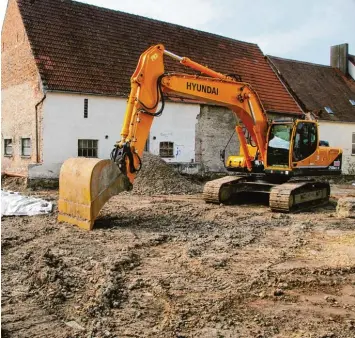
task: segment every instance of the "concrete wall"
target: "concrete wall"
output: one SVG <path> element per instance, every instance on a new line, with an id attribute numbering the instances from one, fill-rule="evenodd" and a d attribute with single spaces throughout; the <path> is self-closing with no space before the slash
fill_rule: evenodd
<path id="1" fill-rule="evenodd" d="M 343 174 L 355 174 L 355 156 L 351 155 L 352 149 L 352 134 L 355 133 L 355 123 L 341 123 L 331 122 L 319 121 L 319 125 L 320 139 L 327 140 L 332 147 L 338 147 L 343 149 Z"/>
<path id="2" fill-rule="evenodd" d="M 203 163 L 203 171 L 216 172 L 222 172 L 226 171 L 222 161 L 220 161 L 220 150 L 224 149 L 236 126 L 236 117 L 229 109 L 221 107 L 202 105 L 200 113 L 198 117 L 198 123 L 196 126 L 196 161 Z M 239 154 L 239 141 L 237 138 L 236 134 L 234 134 L 230 143 L 226 150 L 226 156 L 234 154 Z"/>
<path id="3" fill-rule="evenodd" d="M 40 101 L 43 96 L 39 75 L 19 11 L 16 1 L 10 0 L 8 6 L 2 29 L 2 65 L 1 69 L 2 77 L 1 89 L 2 97 L 1 127 L 2 161 L 2 170 L 10 173 L 27 174 L 27 165 L 37 161 L 36 147 L 37 139 L 37 133 L 40 129 L 41 121 L 41 106 L 39 106 L 37 120 L 36 119 L 35 104 Z M 21 138 L 31 138 L 32 150 L 30 156 L 25 157 L 21 155 Z M 12 139 L 13 147 L 13 156 L 4 156 L 4 139 Z M 41 143 L 40 139 L 38 139 L 38 156 L 40 160 Z"/>
<path id="4" fill-rule="evenodd" d="M 61 163 L 70 157 L 76 157 L 78 153 L 78 139 L 93 139 L 98 140 L 98 158 L 108 158 L 116 141 L 120 139 L 120 133 L 126 106 L 126 100 L 121 98 L 113 98 L 101 96 L 59 93 L 47 93 L 44 105 L 43 138 L 43 164 Z M 155 154 L 159 155 L 159 142 L 164 141 L 174 142 L 174 158 L 165 159 L 170 162 L 188 162 L 195 161 L 195 131 L 196 117 L 199 112 L 199 105 L 176 103 L 167 103 L 162 116 L 154 119 L 149 142 L 149 150 Z M 88 98 L 88 118 L 84 118 L 84 98 Z"/>

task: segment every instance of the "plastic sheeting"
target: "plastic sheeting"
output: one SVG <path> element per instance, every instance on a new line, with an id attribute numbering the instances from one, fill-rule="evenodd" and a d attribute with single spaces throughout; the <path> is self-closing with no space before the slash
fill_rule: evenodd
<path id="1" fill-rule="evenodd" d="M 1 216 L 31 216 L 41 214 L 47 214 L 52 212 L 52 203 L 41 199 L 28 196 L 21 195 L 20 193 L 16 192 L 5 191 L 1 190 Z"/>

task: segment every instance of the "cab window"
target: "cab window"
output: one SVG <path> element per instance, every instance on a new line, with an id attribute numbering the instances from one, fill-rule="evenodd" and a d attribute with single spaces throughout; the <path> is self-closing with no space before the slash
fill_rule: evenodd
<path id="1" fill-rule="evenodd" d="M 302 122 L 297 124 L 295 136 L 294 140 L 293 153 L 293 161 L 300 161 L 310 156 L 316 151 L 317 147 L 317 128 L 316 124 L 308 122 Z"/>
<path id="2" fill-rule="evenodd" d="M 270 129 L 269 136 L 267 152 L 267 162 L 268 166 L 287 167 L 289 166 L 289 159 L 290 143 L 292 131 L 293 124 L 289 123 L 287 124 L 273 124 Z"/>

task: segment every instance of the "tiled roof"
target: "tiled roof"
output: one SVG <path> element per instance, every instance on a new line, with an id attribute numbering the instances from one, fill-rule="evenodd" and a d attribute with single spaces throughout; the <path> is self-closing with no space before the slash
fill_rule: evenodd
<path id="1" fill-rule="evenodd" d="M 130 90 L 130 77 L 136 66 L 140 54 L 150 46 L 161 43 L 169 50 L 179 55 L 188 57 L 217 71 L 227 74 L 238 74 L 242 76 L 242 80 L 250 83 L 257 90 L 266 110 L 282 112 L 301 113 L 300 109 L 268 65 L 261 51 L 257 45 L 236 40 L 156 20 L 68 0 L 17 0 L 20 10 L 44 86 L 49 90 L 80 92 L 108 95 L 127 96 Z M 172 60 L 167 60 L 166 70 L 187 72 L 187 69 Z"/>
<path id="2" fill-rule="evenodd" d="M 271 63 L 276 68 L 279 75 L 293 93 L 304 110 L 313 112 L 322 120 L 327 120 L 347 122 L 355 122 L 355 107 L 349 101 L 350 99 L 355 100 L 355 81 L 341 73 L 341 71 L 333 67 L 305 62 L 292 60 L 271 56 L 267 56 Z M 334 114 L 330 114 L 326 112 L 325 107 L 330 107 Z"/>

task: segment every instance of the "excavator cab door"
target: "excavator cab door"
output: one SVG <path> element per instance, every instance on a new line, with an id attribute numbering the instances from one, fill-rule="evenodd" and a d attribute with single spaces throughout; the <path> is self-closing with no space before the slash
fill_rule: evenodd
<path id="1" fill-rule="evenodd" d="M 269 129 L 268 135 L 267 156 L 267 167 L 280 168 L 290 168 L 290 154 L 292 134 L 294 125 L 293 123 L 273 123 Z"/>
<path id="2" fill-rule="evenodd" d="M 316 123 L 311 121 L 297 121 L 296 126 L 295 124 L 295 129 L 292 142 L 292 157 L 293 167 L 298 165 L 295 163 L 307 161 L 310 156 L 316 152 L 318 144 L 318 129 Z"/>

